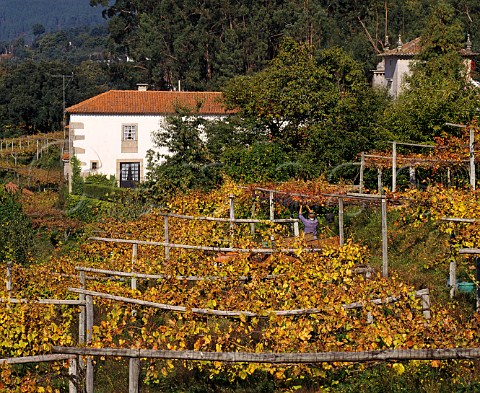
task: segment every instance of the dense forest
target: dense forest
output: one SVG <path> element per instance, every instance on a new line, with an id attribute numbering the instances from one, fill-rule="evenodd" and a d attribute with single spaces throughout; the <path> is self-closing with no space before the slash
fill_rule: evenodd
<path id="1" fill-rule="evenodd" d="M 104 23 L 99 9 L 89 7 L 88 2 L 75 0 L 30 0 L 26 2 L 21 2 L 14 0 L 0 0 L 0 41 L 11 41 L 21 37 L 26 38 L 29 44 L 34 34 L 32 27 L 41 25 L 45 30 L 50 32 L 72 28 L 90 26 Z"/>

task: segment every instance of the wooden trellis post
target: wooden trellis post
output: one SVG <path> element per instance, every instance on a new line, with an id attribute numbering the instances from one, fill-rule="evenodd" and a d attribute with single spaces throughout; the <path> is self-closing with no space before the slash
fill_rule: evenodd
<path id="1" fill-rule="evenodd" d="M 450 287 L 450 298 L 454 298 L 455 295 L 457 291 L 456 272 L 456 262 L 457 261 L 453 260 L 450 263 L 449 269 L 449 273 L 450 281 L 449 279 Z"/>
<path id="2" fill-rule="evenodd" d="M 250 218 L 254 219 L 256 211 L 256 202 L 255 193 L 254 191 L 253 198 L 252 209 L 251 211 L 252 217 Z M 255 224 L 253 221 L 250 225 L 251 227 L 251 232 L 252 236 L 254 236 L 256 231 Z"/>
<path id="3" fill-rule="evenodd" d="M 132 247 L 132 265 L 131 272 L 134 274 L 135 272 L 135 265 L 137 260 L 138 252 L 138 244 L 134 243 Z M 136 291 L 137 287 L 137 279 L 135 275 L 131 276 L 131 289 Z M 135 309 L 133 309 L 132 312 L 132 316 L 136 316 L 137 314 Z"/>
<path id="4" fill-rule="evenodd" d="M 69 361 L 69 393 L 77 393 L 76 382 L 77 382 L 78 374 L 78 365 L 77 358 L 70 358 Z"/>
<path id="5" fill-rule="evenodd" d="M 86 295 L 86 341 L 87 345 L 92 344 L 93 326 L 94 317 L 93 298 L 91 295 Z M 94 393 L 94 376 L 93 361 L 91 357 L 88 357 L 86 363 L 86 393 Z"/>
<path id="6" fill-rule="evenodd" d="M 164 217 L 164 242 L 167 244 L 169 244 L 169 226 L 168 217 L 166 214 Z M 168 261 L 170 257 L 170 249 L 167 245 L 164 247 L 165 253 L 165 260 Z"/>
<path id="7" fill-rule="evenodd" d="M 140 358 L 130 358 L 129 361 L 129 393 L 137 393 L 139 392 L 139 388 L 140 364 Z"/>
<path id="8" fill-rule="evenodd" d="M 299 237 L 300 234 L 299 229 L 299 225 L 298 221 L 295 221 L 293 224 L 294 235 L 295 237 Z"/>
<path id="9" fill-rule="evenodd" d="M 387 224 L 387 200 L 384 196 L 381 201 L 382 215 L 382 276 L 386 278 L 388 275 L 388 247 Z"/>
<path id="10" fill-rule="evenodd" d="M 476 283 L 475 281 L 476 289 L 476 307 L 477 313 L 480 309 L 480 284 L 479 286 L 480 280 L 480 259 L 478 256 L 475 258 L 476 276 Z"/>
<path id="11" fill-rule="evenodd" d="M 409 167 L 409 181 L 412 186 L 416 185 L 416 172 L 415 167 Z"/>
<path id="12" fill-rule="evenodd" d="M 78 338 L 79 345 L 83 345 L 85 342 L 85 319 L 86 309 L 85 305 L 80 305 L 79 323 L 79 327 Z M 84 290 L 86 289 L 86 285 L 85 271 L 79 271 L 79 279 L 80 287 Z M 85 295 L 81 293 L 79 295 L 79 301 L 84 302 L 85 302 Z"/>
<path id="13" fill-rule="evenodd" d="M 272 222 L 275 218 L 274 205 L 274 193 L 273 191 L 269 191 L 269 203 L 270 215 L 270 219 Z"/>
<path id="14" fill-rule="evenodd" d="M 470 182 L 472 190 L 476 190 L 476 176 L 475 165 L 474 144 L 474 128 L 470 126 L 469 141 L 469 150 L 470 172 Z"/>
<path id="15" fill-rule="evenodd" d="M 382 169 L 380 168 L 378 168 L 377 183 L 378 191 L 379 195 L 382 195 L 383 184 L 382 181 Z"/>
<path id="16" fill-rule="evenodd" d="M 7 262 L 6 282 L 6 288 L 8 295 L 9 300 L 12 296 L 12 262 L 10 261 Z"/>
<path id="17" fill-rule="evenodd" d="M 396 192 L 396 184 L 397 166 L 397 143 L 395 142 L 393 142 L 392 151 L 392 192 Z"/>
<path id="18" fill-rule="evenodd" d="M 232 245 L 233 245 L 234 237 L 234 222 L 235 218 L 234 207 L 234 196 L 235 195 L 231 194 L 229 196 L 229 217 L 231 221 L 230 222 L 230 236 Z"/>
<path id="19" fill-rule="evenodd" d="M 361 153 L 360 172 L 359 189 L 359 193 L 363 193 L 364 181 L 365 160 L 365 153 L 363 152 Z"/>
<path id="20" fill-rule="evenodd" d="M 132 247 L 132 265 L 131 269 L 132 273 L 135 273 L 135 265 L 137 260 L 138 252 L 138 244 L 136 243 L 134 243 Z M 137 284 L 136 277 L 134 276 L 132 276 L 131 281 L 131 288 L 132 290 L 136 290 L 137 288 Z"/>
<path id="21" fill-rule="evenodd" d="M 339 242 L 340 246 L 344 246 L 344 209 L 343 198 L 338 198 L 339 210 Z"/>

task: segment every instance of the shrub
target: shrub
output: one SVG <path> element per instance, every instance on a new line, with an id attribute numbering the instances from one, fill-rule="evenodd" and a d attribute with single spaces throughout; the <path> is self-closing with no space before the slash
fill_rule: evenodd
<path id="1" fill-rule="evenodd" d="M 222 160 L 225 174 L 235 180 L 248 183 L 266 181 L 284 181 L 290 178 L 296 177 L 300 170 L 298 163 L 291 159 L 278 143 L 266 142 L 259 142 L 250 147 L 233 147 L 224 152 L 222 156 Z"/>

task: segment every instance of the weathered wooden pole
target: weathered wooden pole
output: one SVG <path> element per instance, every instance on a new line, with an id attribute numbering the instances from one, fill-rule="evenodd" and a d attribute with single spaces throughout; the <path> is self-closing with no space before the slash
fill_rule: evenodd
<path id="1" fill-rule="evenodd" d="M 79 345 L 83 345 L 85 342 L 85 319 L 86 309 L 85 305 L 80 305 L 79 322 L 78 341 Z M 87 289 L 86 288 L 86 284 L 85 271 L 79 271 L 79 280 L 80 288 L 83 290 Z M 85 302 L 85 295 L 81 293 L 79 295 L 79 301 L 84 302 Z"/>
<path id="2" fill-rule="evenodd" d="M 430 302 L 430 300 L 429 289 L 427 288 L 417 292 L 417 296 L 420 296 L 421 300 L 423 315 L 424 315 L 425 319 L 431 319 Z"/>
<path id="3" fill-rule="evenodd" d="M 135 271 L 135 265 L 137 260 L 138 252 L 138 244 L 136 243 L 134 243 L 132 249 L 132 261 L 131 272 L 134 273 Z M 134 276 L 132 276 L 131 281 L 131 288 L 132 290 L 136 290 L 137 288 L 137 284 L 136 277 Z"/>
<path id="4" fill-rule="evenodd" d="M 470 169 L 470 183 L 472 190 L 476 190 L 476 176 L 475 165 L 474 144 L 474 127 L 470 127 L 470 133 L 469 137 L 470 141 L 469 145 L 470 155 L 469 153 Z"/>
<path id="5" fill-rule="evenodd" d="M 6 281 L 6 288 L 8 295 L 9 300 L 12 296 L 12 262 L 10 261 L 7 262 Z"/>
<path id="6" fill-rule="evenodd" d="M 388 247 L 387 224 L 387 201 L 384 196 L 381 201 L 382 213 L 382 275 L 384 278 L 388 277 Z"/>
<path id="7" fill-rule="evenodd" d="M 300 235 L 299 229 L 299 225 L 298 221 L 297 221 L 293 223 L 294 235 L 294 237 L 299 237 Z"/>
<path id="8" fill-rule="evenodd" d="M 94 314 L 93 301 L 93 297 L 90 295 L 86 295 L 86 341 L 87 345 L 92 344 L 93 326 Z M 88 357 L 86 363 L 86 393 L 94 393 L 94 378 L 93 359 L 90 357 Z"/>
<path id="9" fill-rule="evenodd" d="M 132 249 L 132 263 L 131 272 L 135 274 L 135 265 L 137 260 L 138 252 L 138 244 L 134 242 Z M 137 287 L 137 279 L 135 275 L 131 277 L 131 289 L 136 291 Z M 132 316 L 136 317 L 137 313 L 135 309 L 134 308 L 132 311 Z"/>
<path id="10" fill-rule="evenodd" d="M 169 226 L 168 217 L 166 214 L 164 217 L 164 242 L 167 244 L 169 244 Z M 167 245 L 164 247 L 165 253 L 165 260 L 168 261 L 170 257 L 170 249 Z"/>
<path id="11" fill-rule="evenodd" d="M 77 393 L 76 383 L 78 382 L 78 365 L 77 358 L 73 358 L 69 359 L 69 393 Z"/>
<path id="12" fill-rule="evenodd" d="M 272 222 L 275 218 L 274 205 L 274 193 L 275 192 L 271 191 L 269 193 L 269 203 L 270 215 L 270 219 Z"/>
<path id="13" fill-rule="evenodd" d="M 235 198 L 233 194 L 230 194 L 229 197 L 229 209 L 230 229 L 230 239 L 231 245 L 233 248 L 234 240 L 234 235 L 235 237 L 234 230 L 234 221 L 232 220 L 235 220 L 234 205 L 234 198 Z"/>
<path id="14" fill-rule="evenodd" d="M 415 167 L 409 167 L 409 181 L 411 185 L 412 186 L 416 186 L 416 172 Z"/>
<path id="15" fill-rule="evenodd" d="M 85 298 L 85 294 L 81 293 L 79 295 L 79 301 L 84 302 L 80 307 L 78 329 L 78 344 L 82 347 L 85 343 L 85 327 L 86 315 Z M 85 271 L 79 271 L 79 284 L 81 289 L 84 290 L 86 289 L 86 282 Z M 81 370 L 85 370 L 85 365 L 82 357 L 79 355 L 78 362 L 78 366 Z"/>
<path id="16" fill-rule="evenodd" d="M 382 168 L 378 168 L 377 183 L 378 191 L 379 195 L 382 195 L 383 184 L 382 181 Z"/>
<path id="17" fill-rule="evenodd" d="M 359 193 L 363 193 L 364 183 L 364 179 L 365 161 L 365 153 L 363 152 L 361 153 L 360 172 L 359 189 Z"/>
<path id="18" fill-rule="evenodd" d="M 453 260 L 450 263 L 449 270 L 449 274 L 450 294 L 450 298 L 454 298 L 455 295 L 457 291 L 456 274 L 456 262 L 457 261 Z"/>
<path id="19" fill-rule="evenodd" d="M 256 203 L 255 192 L 253 195 L 253 200 L 251 212 L 252 216 L 251 218 L 253 219 L 255 218 L 256 208 Z M 251 229 L 251 233 L 253 237 L 254 236 L 256 231 L 255 224 L 253 221 L 250 225 Z"/>
<path id="20" fill-rule="evenodd" d="M 140 359 L 138 358 L 130 358 L 129 361 L 129 393 L 137 393 L 139 392 L 139 388 L 140 364 Z"/>
<path id="21" fill-rule="evenodd" d="M 392 192 L 396 192 L 396 185 L 397 167 L 397 146 L 396 142 L 393 142 L 392 153 Z"/>
<path id="22" fill-rule="evenodd" d="M 344 245 L 344 209 L 343 198 L 339 198 L 338 200 L 339 208 L 339 245 L 342 246 Z"/>
<path id="23" fill-rule="evenodd" d="M 480 257 L 475 257 L 476 273 L 476 283 L 475 281 L 476 289 L 476 307 L 477 313 L 480 309 L 480 284 L 479 286 L 480 280 Z"/>

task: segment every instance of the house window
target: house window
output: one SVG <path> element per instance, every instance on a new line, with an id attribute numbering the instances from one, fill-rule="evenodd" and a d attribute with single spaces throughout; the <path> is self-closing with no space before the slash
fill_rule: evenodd
<path id="1" fill-rule="evenodd" d="M 96 171 L 98 168 L 98 161 L 91 161 L 91 165 L 90 168 L 92 171 Z"/>
<path id="2" fill-rule="evenodd" d="M 120 162 L 120 187 L 132 188 L 136 186 L 140 180 L 140 162 Z"/>
<path id="3" fill-rule="evenodd" d="M 122 132 L 121 153 L 138 153 L 138 124 L 122 124 Z"/>
<path id="4" fill-rule="evenodd" d="M 137 139 L 137 126 L 135 125 L 123 125 L 123 141 L 136 141 Z"/>

